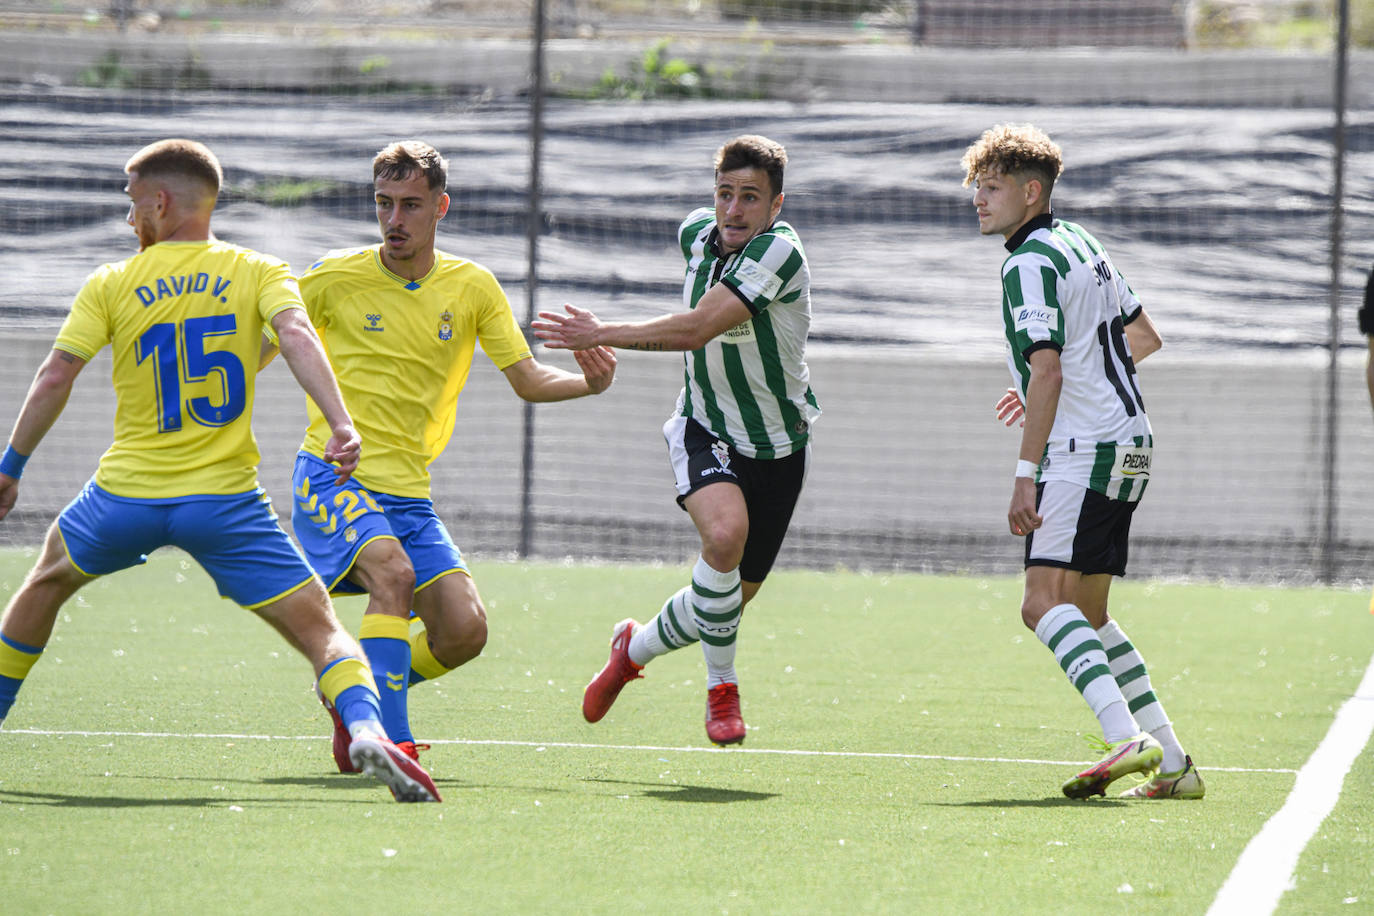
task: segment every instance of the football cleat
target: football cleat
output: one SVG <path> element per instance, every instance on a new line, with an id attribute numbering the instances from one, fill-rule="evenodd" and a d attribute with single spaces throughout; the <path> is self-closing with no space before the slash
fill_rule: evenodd
<path id="1" fill-rule="evenodd" d="M 1168 773 L 1156 773 L 1150 778 L 1119 794 L 1123 798 L 1174 799 L 1202 799 L 1205 794 L 1205 785 L 1190 756 L 1186 756 L 1184 769 Z"/>
<path id="2" fill-rule="evenodd" d="M 352 740 L 348 730 L 334 706 L 321 692 L 317 683 L 315 687 L 316 696 L 328 712 L 333 723 L 332 752 L 339 773 L 355 773 L 360 772 L 352 761 L 350 755 L 350 744 Z"/>
<path id="3" fill-rule="evenodd" d="M 629 657 L 629 645 L 635 629 L 641 626 L 634 620 L 628 618 L 619 622 L 614 628 L 610 655 L 606 664 L 585 688 L 582 709 L 585 720 L 594 723 L 602 719 L 614 703 L 623 687 L 632 680 L 641 679 L 643 666 L 635 664 Z"/>
<path id="4" fill-rule="evenodd" d="M 440 802 L 441 797 L 433 781 L 422 767 L 388 739 L 375 735 L 363 734 L 353 739 L 349 748 L 350 759 L 358 770 L 384 783 L 398 802 Z"/>
<path id="5" fill-rule="evenodd" d="M 413 760 L 418 761 L 420 751 L 427 751 L 432 747 L 428 744 L 418 744 L 412 740 L 395 742 L 397 747 Z"/>
<path id="6" fill-rule="evenodd" d="M 1132 773 L 1149 773 L 1158 768 L 1163 756 L 1162 748 L 1156 739 L 1144 732 L 1126 740 L 1112 744 L 1094 736 L 1088 742 L 1106 754 L 1103 759 L 1064 783 L 1061 790 L 1069 798 L 1086 798 L 1096 795 L 1104 795 L 1109 784 L 1122 776 Z"/>
<path id="7" fill-rule="evenodd" d="M 705 725 L 708 739 L 719 746 L 739 743 L 744 740 L 746 730 L 743 722 L 737 685 L 732 683 L 724 683 L 708 690 Z"/>

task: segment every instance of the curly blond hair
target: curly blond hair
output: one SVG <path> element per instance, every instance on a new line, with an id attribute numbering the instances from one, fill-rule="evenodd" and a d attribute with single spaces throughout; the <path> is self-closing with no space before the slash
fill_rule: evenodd
<path id="1" fill-rule="evenodd" d="M 1062 150 L 1043 131 L 1029 124 L 1018 125 L 1000 124 L 985 131 L 976 142 L 969 146 L 961 160 L 961 166 L 966 170 L 965 187 L 976 181 L 979 175 L 986 173 L 997 173 L 1015 177 L 1019 180 L 1034 178 L 1040 181 L 1044 189 L 1044 196 L 1048 198 L 1055 181 L 1063 171 Z"/>

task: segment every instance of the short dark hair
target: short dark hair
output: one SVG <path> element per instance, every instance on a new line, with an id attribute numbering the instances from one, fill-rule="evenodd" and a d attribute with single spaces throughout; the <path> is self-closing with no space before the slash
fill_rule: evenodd
<path id="1" fill-rule="evenodd" d="M 744 168 L 759 168 L 768 174 L 773 198 L 783 191 L 784 171 L 787 161 L 787 153 L 781 144 L 759 135 L 743 135 L 728 141 L 716 153 L 714 164 L 716 174 Z"/>
<path id="2" fill-rule="evenodd" d="M 219 161 L 209 148 L 196 141 L 175 138 L 157 141 L 142 148 L 127 161 L 124 167 L 125 173 L 137 173 L 140 179 L 176 177 L 190 178 L 203 184 L 212 196 L 217 196 L 223 182 L 223 173 Z"/>
<path id="3" fill-rule="evenodd" d="M 427 143 L 416 139 L 392 142 L 377 153 L 373 161 L 373 171 L 374 181 L 381 179 L 392 180 L 405 179 L 417 172 L 423 175 L 431 190 L 445 191 L 447 182 L 447 162 L 437 150 Z"/>

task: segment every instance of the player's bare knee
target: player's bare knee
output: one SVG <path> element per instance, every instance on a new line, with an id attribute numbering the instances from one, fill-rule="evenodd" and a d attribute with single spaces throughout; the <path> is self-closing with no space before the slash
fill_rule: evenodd
<path id="1" fill-rule="evenodd" d="M 743 554 L 747 532 L 739 531 L 727 525 L 701 532 L 703 536 L 702 556 L 711 567 L 721 572 L 726 572 L 738 566 Z"/>
<path id="2" fill-rule="evenodd" d="M 479 656 L 486 644 L 488 636 L 487 623 L 484 616 L 472 616 L 461 627 L 452 629 L 439 636 L 430 633 L 430 649 L 439 662 L 449 668 L 455 668 Z"/>
<path id="3" fill-rule="evenodd" d="M 1024 599 L 1021 608 L 1022 621 L 1027 628 L 1034 631 L 1050 606 L 1042 600 L 1028 598 Z"/>
<path id="4" fill-rule="evenodd" d="M 59 563 L 41 564 L 33 568 L 21 587 L 20 593 L 29 599 L 49 606 L 59 606 L 69 599 L 83 586 L 95 578 L 81 573 L 64 560 Z"/>

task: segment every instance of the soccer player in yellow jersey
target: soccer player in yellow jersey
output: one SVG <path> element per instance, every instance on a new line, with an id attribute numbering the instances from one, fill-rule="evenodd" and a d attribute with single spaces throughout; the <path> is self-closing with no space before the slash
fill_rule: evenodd
<path id="1" fill-rule="evenodd" d="M 302 295 L 363 439 L 363 457 L 351 480 L 339 481 L 326 463 L 329 428 L 320 404 L 308 403 L 309 427 L 294 469 L 293 529 L 309 560 L 333 594 L 369 594 L 359 636 L 380 689 L 384 724 L 393 742 L 415 757 L 416 747 L 407 717 L 408 686 L 438 677 L 478 656 L 487 639 L 486 610 L 461 554 L 432 505 L 429 465 L 439 457 L 454 431 L 457 402 L 479 344 L 520 398 L 533 402 L 559 401 L 599 393 L 610 387 L 617 362 L 611 349 L 598 347 L 575 353 L 581 375 L 535 361 L 500 284 L 481 264 L 435 249 L 436 227 L 449 209 L 446 160 L 431 145 L 414 140 L 391 143 L 373 161 L 375 207 L 382 239 L 380 245 L 328 253 L 301 277 Z M 335 715 L 334 755 L 340 771 L 350 770 L 349 734 Z M 410 635 L 411 610 L 424 626 Z"/>
<path id="2" fill-rule="evenodd" d="M 353 767 L 381 779 L 399 801 L 439 801 L 430 776 L 384 736 L 376 687 L 359 645 L 339 624 L 324 588 L 282 528 L 255 476 L 259 456 L 250 426 L 256 373 L 265 336 L 277 342 L 293 374 L 319 407 L 326 432 L 321 454 L 333 476 L 345 481 L 359 463 L 360 441 L 286 263 L 215 239 L 209 226 L 223 176 L 218 160 L 206 146 L 175 138 L 154 143 L 137 152 L 126 165 L 129 220 L 140 242 L 140 253 L 96 270 L 81 289 L 19 412 L 0 464 L 0 520 L 14 507 L 24 465 L 64 408 L 78 373 L 106 345 L 113 347 L 114 440 L 93 478 L 53 523 L 37 562 L 0 617 L 0 722 L 9 712 L 20 686 L 50 638 L 59 608 L 81 587 L 99 576 L 143 563 L 154 549 L 171 544 L 185 550 L 207 570 L 223 596 L 258 613 L 315 667 L 318 690 L 350 729 Z"/>

